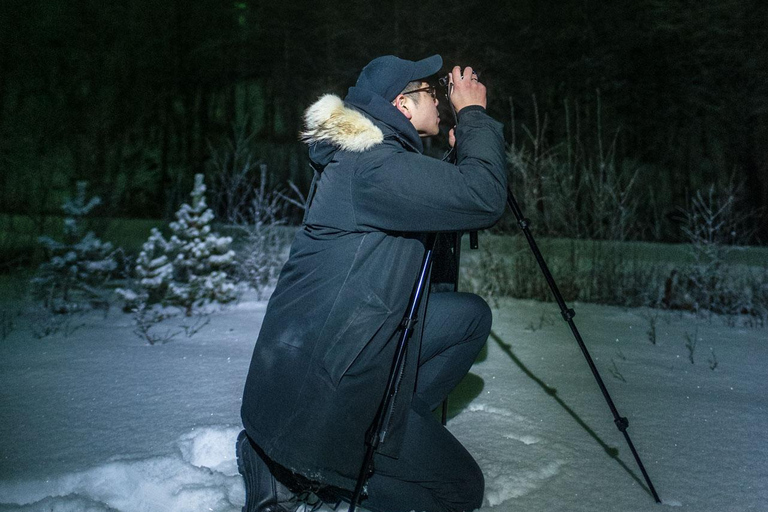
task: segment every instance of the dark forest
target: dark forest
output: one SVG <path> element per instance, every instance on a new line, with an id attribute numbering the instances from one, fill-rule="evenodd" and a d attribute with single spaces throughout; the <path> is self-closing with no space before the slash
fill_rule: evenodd
<path id="1" fill-rule="evenodd" d="M 677 242 L 676 213 L 698 191 L 731 186 L 752 226 L 747 243 L 763 243 L 768 235 L 765 207 L 768 203 L 768 10 L 762 1 L 709 0 L 705 2 L 642 0 L 603 2 L 584 0 L 444 3 L 435 1 L 335 2 L 180 1 L 4 0 L 0 6 L 0 195 L 5 236 L 14 229 L 13 219 L 32 217 L 39 235 L 82 179 L 104 200 L 98 214 L 105 217 L 169 219 L 190 189 L 196 173 L 211 173 L 216 150 L 244 138 L 253 157 L 268 168 L 269 187 L 292 181 L 305 191 L 311 179 L 304 148 L 298 139 L 303 110 L 322 93 L 344 94 L 366 62 L 386 53 L 416 60 L 440 52 L 447 70 L 455 64 L 473 65 L 489 88 L 489 113 L 505 124 L 507 142 L 537 162 L 557 154 L 564 155 L 574 173 L 610 164 L 636 173 L 630 193 L 643 197 L 637 215 L 645 219 L 627 238 Z M 547 167 L 534 164 L 531 193 L 522 193 L 526 208 L 542 210 L 546 204 L 535 196 Z M 574 209 L 589 209 L 584 198 L 576 193 Z M 435 140 L 431 149 L 436 152 L 446 144 Z"/>

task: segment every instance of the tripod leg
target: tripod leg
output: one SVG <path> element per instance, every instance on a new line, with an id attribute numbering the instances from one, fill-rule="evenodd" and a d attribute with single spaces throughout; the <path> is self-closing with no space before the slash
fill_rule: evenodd
<path id="1" fill-rule="evenodd" d="M 522 212 L 512 193 L 508 187 L 507 201 L 525 235 L 531 249 L 560 308 L 562 316 L 569 326 L 613 415 L 615 424 L 622 433 L 642 473 L 656 503 L 661 501 L 639 456 L 627 432 L 628 422 L 627 418 L 620 416 L 594 363 L 573 320 L 575 310 L 568 308 L 529 229 L 529 220 L 523 217 Z"/>
<path id="2" fill-rule="evenodd" d="M 388 412 L 397 392 L 399 376 L 404 364 L 408 341 L 412 335 L 414 326 L 418 320 L 417 315 L 431 269 L 432 259 L 437 234 L 432 233 L 427 236 L 426 248 L 419 276 L 413 290 L 408 308 L 402 323 L 402 332 L 395 353 L 393 362 L 384 395 L 380 404 L 376 415 L 366 435 L 366 454 L 360 470 L 348 512 L 354 512 L 366 482 L 373 472 L 373 456 L 385 432 L 388 420 Z"/>

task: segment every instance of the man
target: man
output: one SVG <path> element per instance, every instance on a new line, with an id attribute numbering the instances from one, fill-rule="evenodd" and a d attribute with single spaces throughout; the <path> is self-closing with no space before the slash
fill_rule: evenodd
<path id="1" fill-rule="evenodd" d="M 242 414 L 245 430 L 237 440 L 238 463 L 246 481 L 246 511 L 282 511 L 291 493 L 280 481 L 326 486 L 348 496 L 356 481 L 365 452 L 365 436 L 382 399 L 402 321 L 424 254 L 425 233 L 475 230 L 489 227 L 501 217 L 506 201 L 505 151 L 501 125 L 485 114 L 486 91 L 470 68 L 453 67 L 451 100 L 458 113 L 458 127 L 450 133 L 458 154 L 454 164 L 424 156 L 421 138 L 440 132 L 435 89 L 425 80 L 439 72 L 443 60 L 437 55 L 415 62 L 387 56 L 374 59 L 364 69 L 344 100 L 326 94 L 306 111 L 304 139 L 308 143 L 315 173 L 302 228 L 297 234 L 269 304 L 256 344 L 244 392 Z M 431 413 L 468 371 L 490 332 L 491 314 L 486 302 L 471 293 L 433 293 L 423 300 L 385 432 L 384 440 L 374 458 L 375 472 L 368 481 L 363 507 L 375 512 L 418 511 L 468 511 L 481 506 L 483 493 L 483 475 L 471 456 Z"/>

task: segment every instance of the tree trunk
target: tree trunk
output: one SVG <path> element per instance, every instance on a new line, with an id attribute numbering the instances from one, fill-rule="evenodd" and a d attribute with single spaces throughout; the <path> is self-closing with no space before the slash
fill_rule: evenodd
<path id="1" fill-rule="evenodd" d="M 768 212 L 764 209 L 768 202 L 768 180 L 766 180 L 766 173 L 768 166 L 765 161 L 760 159 L 759 152 L 763 147 L 758 139 L 757 128 L 759 122 L 758 115 L 746 119 L 744 126 L 744 133 L 743 144 L 739 151 L 740 157 L 739 168 L 743 173 L 749 211 L 757 212 L 755 220 L 757 224 L 757 238 L 764 241 L 768 238 Z"/>
<path id="2" fill-rule="evenodd" d="M 158 204 L 162 206 L 161 214 L 164 219 L 168 219 L 172 217 L 169 211 L 169 193 L 171 189 L 170 164 L 170 159 L 172 104 L 173 99 L 170 92 L 166 92 L 163 108 L 163 112 L 161 129 L 162 137 L 160 161 L 160 189 L 158 192 Z"/>

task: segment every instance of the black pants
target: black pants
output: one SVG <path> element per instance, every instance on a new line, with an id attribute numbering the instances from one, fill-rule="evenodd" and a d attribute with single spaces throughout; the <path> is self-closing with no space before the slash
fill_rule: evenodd
<path id="1" fill-rule="evenodd" d="M 491 323 L 491 312 L 484 300 L 474 294 L 447 292 L 431 294 L 427 306 L 416 391 L 410 413 L 400 458 L 394 459 L 377 454 L 374 461 L 375 472 L 368 482 L 369 498 L 362 502 L 361 506 L 374 512 L 407 512 L 411 510 L 433 512 L 454 512 L 475 510 L 481 506 L 484 488 L 484 480 L 480 469 L 472 457 L 432 413 L 467 373 L 490 333 Z"/>

